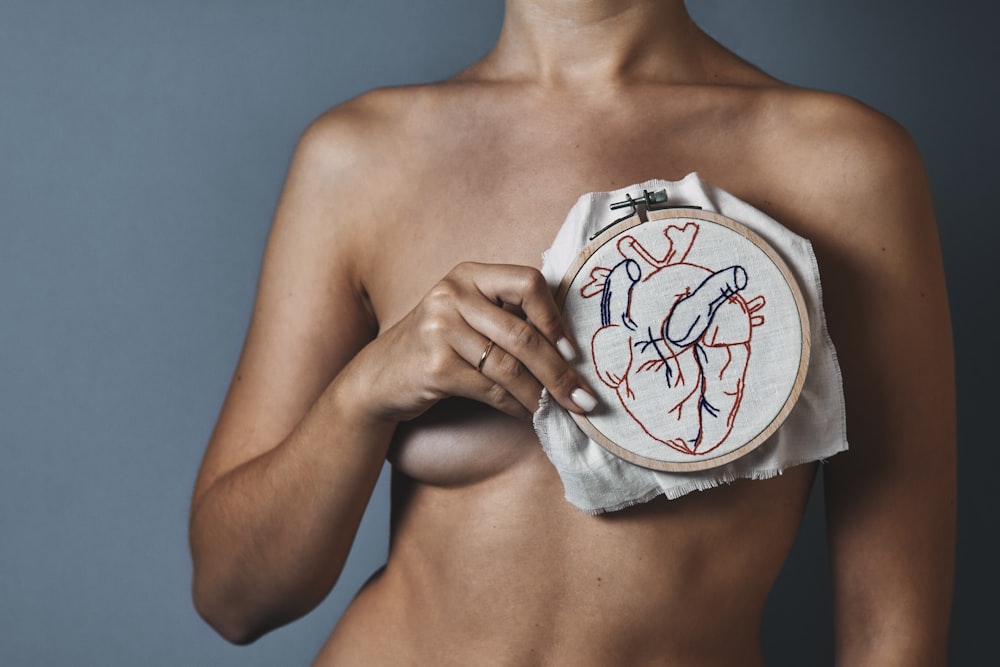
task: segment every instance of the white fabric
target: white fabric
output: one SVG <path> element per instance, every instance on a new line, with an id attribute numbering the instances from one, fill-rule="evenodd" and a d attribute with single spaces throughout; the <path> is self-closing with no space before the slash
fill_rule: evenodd
<path id="1" fill-rule="evenodd" d="M 608 205 L 625 199 L 626 193 L 636 196 L 647 190 L 666 189 L 671 205 L 693 206 L 716 212 L 740 222 L 757 233 L 779 253 L 794 274 L 806 302 L 812 339 L 808 373 L 796 406 L 775 434 L 755 450 L 729 463 L 705 471 L 676 473 L 659 472 L 632 464 L 607 451 L 582 432 L 570 415 L 545 393 L 534 417 L 535 429 L 543 447 L 563 481 L 566 499 L 580 510 L 595 514 L 617 510 L 664 495 L 670 499 L 742 478 L 766 479 L 794 465 L 825 459 L 847 448 L 845 410 L 840 369 L 826 328 L 817 263 L 810 244 L 757 209 L 692 174 L 677 182 L 652 180 L 612 192 L 586 194 L 577 201 L 544 258 L 542 273 L 555 290 L 591 236 L 620 215 Z"/>

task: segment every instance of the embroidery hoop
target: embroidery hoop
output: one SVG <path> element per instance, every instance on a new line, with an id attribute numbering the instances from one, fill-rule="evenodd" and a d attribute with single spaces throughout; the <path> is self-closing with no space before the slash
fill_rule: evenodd
<path id="1" fill-rule="evenodd" d="M 597 376 L 595 359 L 583 353 L 576 366 L 600 395 L 601 405 L 596 412 L 586 415 L 571 414 L 578 425 L 590 438 L 612 453 L 632 463 L 651 469 L 670 472 L 693 472 L 717 467 L 750 453 L 768 439 L 784 421 L 796 403 L 804 382 L 810 355 L 810 331 L 808 315 L 802 293 L 791 270 L 774 248 L 755 232 L 741 223 L 717 213 L 696 208 L 677 207 L 651 208 L 667 198 L 651 199 L 650 193 L 645 193 L 644 217 L 637 211 L 635 205 L 644 202 L 627 197 L 634 213 L 618 220 L 598 232 L 583 249 L 564 276 L 557 294 L 557 303 L 582 349 L 589 350 L 592 331 L 577 331 L 573 310 L 580 307 L 580 299 L 567 299 L 571 289 L 579 290 L 598 261 L 590 262 L 595 255 L 609 255 L 619 239 L 643 225 L 676 221 L 682 225 L 692 222 L 709 225 L 714 233 L 738 235 L 757 251 L 773 265 L 772 275 L 781 279 L 771 281 L 767 288 L 788 291 L 781 297 L 792 301 L 784 310 L 797 314 L 797 322 L 781 323 L 778 331 L 798 334 L 798 364 L 794 364 L 794 374 L 787 367 L 777 385 L 788 388 L 784 396 L 777 395 L 764 401 L 773 409 L 762 415 L 753 413 L 743 429 L 743 434 L 725 446 L 717 445 L 706 453 L 678 454 L 665 445 L 662 459 L 648 454 L 650 442 L 643 442 L 646 454 L 639 452 L 642 448 L 629 443 L 654 439 L 641 423 L 639 432 L 633 427 L 609 428 L 606 422 L 601 430 L 594 422 L 600 421 L 602 413 L 633 414 L 617 400 L 616 390 L 609 390 Z M 746 406 L 741 388 L 734 418 L 748 419 L 739 409 Z M 625 202 L 611 206 L 622 209 Z M 760 376 L 761 370 L 756 366 L 755 375 Z M 748 340 L 747 350 L 754 349 Z M 749 365 L 741 381 L 745 380 Z M 731 237 L 738 246 L 737 237 Z"/>

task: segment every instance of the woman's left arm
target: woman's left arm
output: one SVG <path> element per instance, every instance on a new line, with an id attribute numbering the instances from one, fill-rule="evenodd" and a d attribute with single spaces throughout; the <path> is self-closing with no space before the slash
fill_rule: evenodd
<path id="1" fill-rule="evenodd" d="M 942 261 L 928 185 L 917 149 L 903 129 L 885 117 L 867 111 L 853 126 L 849 139 L 826 156 L 824 184 L 840 203 L 828 206 L 824 213 L 839 229 L 825 240 L 820 252 L 827 316 L 843 372 L 847 407 L 849 451 L 832 458 L 824 468 L 824 476 L 835 607 L 837 664 L 855 667 L 945 665 L 953 580 L 956 500 L 956 422 L 953 349 Z"/>

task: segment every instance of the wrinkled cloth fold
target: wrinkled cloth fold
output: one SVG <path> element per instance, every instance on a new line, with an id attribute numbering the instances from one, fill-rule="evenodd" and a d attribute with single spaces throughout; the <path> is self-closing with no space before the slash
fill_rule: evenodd
<path id="1" fill-rule="evenodd" d="M 793 273 L 804 298 L 810 323 L 811 347 L 808 370 L 798 401 L 778 430 L 756 449 L 733 461 L 711 469 L 695 472 L 663 472 L 641 467 L 611 453 L 589 438 L 567 412 L 544 392 L 533 422 L 537 436 L 563 483 L 566 499 L 581 511 L 592 514 L 616 511 L 663 495 L 671 500 L 697 490 L 704 490 L 739 479 L 768 479 L 795 465 L 822 460 L 847 449 L 845 404 L 840 370 L 824 317 L 819 271 L 811 244 L 762 212 L 692 173 L 677 182 L 652 180 L 610 192 L 585 194 L 576 202 L 550 248 L 544 253 L 542 272 L 554 292 L 589 240 L 590 236 L 620 216 L 608 206 L 645 190 L 666 190 L 671 205 L 698 207 L 732 218 L 757 233 L 777 251 Z"/>

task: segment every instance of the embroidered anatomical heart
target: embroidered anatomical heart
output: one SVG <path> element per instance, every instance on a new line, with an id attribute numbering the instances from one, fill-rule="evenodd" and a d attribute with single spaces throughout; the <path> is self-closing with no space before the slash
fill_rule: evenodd
<path id="1" fill-rule="evenodd" d="M 707 459 L 753 449 L 780 413 L 788 414 L 808 355 L 805 319 L 798 290 L 780 259 L 759 239 L 751 239 L 731 221 L 684 219 L 670 211 L 666 220 L 652 221 L 607 234 L 597 241 L 592 253 L 572 273 L 563 305 L 581 345 L 589 341 L 590 354 L 580 371 L 596 381 L 607 409 L 584 420 L 602 436 L 598 441 L 655 463 L 697 461 L 700 468 Z"/>

